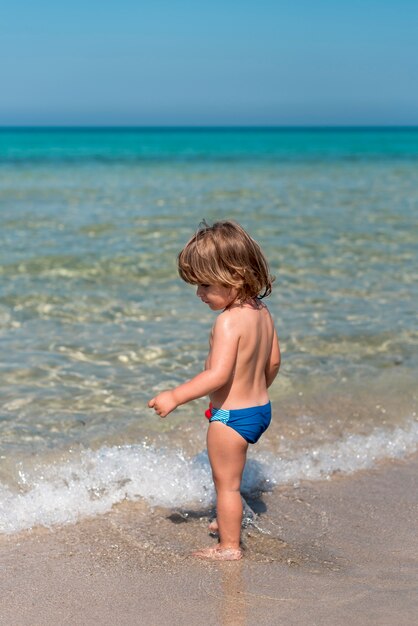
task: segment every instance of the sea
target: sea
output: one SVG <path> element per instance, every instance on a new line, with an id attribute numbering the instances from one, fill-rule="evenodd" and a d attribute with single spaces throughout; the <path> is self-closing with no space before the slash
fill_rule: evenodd
<path id="1" fill-rule="evenodd" d="M 417 451 L 418 289 L 418 128 L 2 128 L 0 138 L 0 533 L 9 534 L 42 526 L 50 528 L 103 514 L 124 501 L 175 510 L 187 506 L 212 507 L 214 495 L 205 446 L 207 399 L 190 402 L 162 420 L 146 407 L 150 397 L 192 377 L 202 369 L 215 314 L 196 298 L 195 288 L 180 281 L 176 266 L 176 255 L 202 222 L 229 218 L 239 221 L 263 247 L 276 280 L 266 302 L 276 322 L 282 350 L 282 368 L 271 390 L 273 424 L 257 445 L 250 448 L 242 492 L 249 497 L 303 481 L 325 480 L 377 466 L 391 458 L 402 459 Z"/>

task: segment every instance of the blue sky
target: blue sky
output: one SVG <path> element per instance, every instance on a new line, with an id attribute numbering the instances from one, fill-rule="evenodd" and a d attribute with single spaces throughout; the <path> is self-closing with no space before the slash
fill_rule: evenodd
<path id="1" fill-rule="evenodd" d="M 418 124 L 418 2 L 414 0 L 355 0 L 251 1 L 213 0 L 203 3 L 185 0 L 143 2 L 139 0 L 50 2 L 15 0 L 2 7 L 0 31 L 0 125 L 355 125 Z"/>

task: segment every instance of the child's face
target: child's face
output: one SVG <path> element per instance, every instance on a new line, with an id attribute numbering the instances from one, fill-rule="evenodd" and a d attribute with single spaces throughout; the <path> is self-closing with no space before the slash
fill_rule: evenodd
<path id="1" fill-rule="evenodd" d="M 234 302 L 237 296 L 237 291 L 233 288 L 227 287 L 220 285 L 199 284 L 197 287 L 197 296 L 213 310 L 219 310 L 224 309 Z"/>

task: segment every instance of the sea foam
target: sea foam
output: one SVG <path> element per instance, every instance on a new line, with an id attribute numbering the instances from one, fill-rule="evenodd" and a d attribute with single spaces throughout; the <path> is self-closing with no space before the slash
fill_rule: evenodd
<path id="1" fill-rule="evenodd" d="M 205 451 L 189 459 L 180 450 L 160 449 L 138 444 L 74 452 L 65 460 L 19 473 L 19 492 L 0 484 L 0 533 L 12 533 L 40 525 L 48 527 L 59 524 L 73 523 L 82 518 L 105 513 L 115 504 L 125 500 L 136 501 L 144 498 L 149 504 L 172 508 L 198 505 L 208 507 L 215 501 L 209 462 Z M 288 450 L 286 457 L 253 449 L 245 469 L 242 490 L 247 495 L 268 490 L 276 485 L 297 483 L 302 480 L 319 480 L 329 478 L 337 472 L 346 474 L 373 467 L 379 460 L 386 458 L 401 458 L 416 451 L 418 447 L 418 423 L 414 421 L 407 427 L 391 430 L 377 429 L 368 435 L 348 435 L 345 439 L 291 455 Z"/>

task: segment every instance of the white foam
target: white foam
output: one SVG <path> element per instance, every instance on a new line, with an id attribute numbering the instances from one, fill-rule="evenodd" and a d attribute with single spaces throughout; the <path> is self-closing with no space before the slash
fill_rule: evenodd
<path id="1" fill-rule="evenodd" d="M 96 451 L 86 450 L 72 459 L 31 472 L 20 472 L 21 493 L 14 493 L 0 484 L 0 532 L 10 533 L 38 525 L 48 526 L 73 522 L 82 517 L 95 515 L 106 512 L 117 502 L 144 498 L 153 505 L 176 506 L 195 500 L 208 505 L 213 497 L 209 464 L 206 453 L 187 460 L 180 451 L 159 450 L 139 445 L 115 447 L 104 447 Z"/>
<path id="2" fill-rule="evenodd" d="M 113 505 L 124 500 L 144 499 L 151 504 L 169 507 L 182 507 L 198 503 L 207 507 L 215 500 L 209 463 L 206 452 L 187 459 L 180 451 L 164 449 L 160 450 L 142 445 L 114 447 L 104 447 L 96 451 L 88 450 L 73 455 L 67 460 L 27 472 L 20 471 L 20 490 L 18 494 L 0 483 L 0 533 L 12 533 L 39 525 L 48 526 L 72 523 L 83 517 L 98 515 L 110 510 Z M 259 453 L 253 449 L 244 474 L 243 492 L 248 494 L 267 489 L 272 485 L 294 483 L 304 479 L 315 480 L 327 478 L 336 472 L 348 473 L 372 467 L 381 458 L 399 458 L 418 450 L 418 424 L 413 422 L 406 428 L 398 428 L 391 431 L 379 429 L 367 436 L 353 435 L 333 444 L 328 444 L 285 458 L 269 453 Z"/>
<path id="3" fill-rule="evenodd" d="M 349 435 L 345 439 L 333 444 L 325 444 L 309 450 L 291 459 L 272 458 L 271 455 L 263 455 L 262 460 L 266 467 L 266 478 L 274 484 L 296 483 L 302 480 L 321 480 L 329 478 L 336 473 L 350 474 L 362 469 L 372 468 L 379 461 L 385 459 L 402 458 L 413 453 L 418 450 L 418 423 L 414 421 L 407 428 L 398 427 L 391 431 L 384 429 L 376 429 L 369 435 Z"/>

